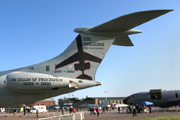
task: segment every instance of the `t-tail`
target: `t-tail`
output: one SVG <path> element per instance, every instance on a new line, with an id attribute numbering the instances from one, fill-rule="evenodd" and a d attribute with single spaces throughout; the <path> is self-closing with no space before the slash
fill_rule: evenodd
<path id="1" fill-rule="evenodd" d="M 102 24 L 95 27 L 91 27 L 77 28 L 73 31 L 79 33 L 77 37 L 75 39 L 70 45 L 63 53 L 56 57 L 52 59 L 39 64 L 33 65 L 22 69 L 25 71 L 37 72 L 41 73 L 50 74 L 54 76 L 59 76 L 63 77 L 76 78 L 80 79 L 95 80 L 95 74 L 97 69 L 99 65 L 102 61 L 106 53 L 110 47 L 111 45 L 126 46 L 133 46 L 133 44 L 128 36 L 128 35 L 132 34 L 141 33 L 141 31 L 131 29 L 133 28 L 144 23 L 153 19 L 169 12 L 173 10 L 150 10 L 152 11 L 148 11 L 138 12 L 119 17 L 108 22 Z"/>

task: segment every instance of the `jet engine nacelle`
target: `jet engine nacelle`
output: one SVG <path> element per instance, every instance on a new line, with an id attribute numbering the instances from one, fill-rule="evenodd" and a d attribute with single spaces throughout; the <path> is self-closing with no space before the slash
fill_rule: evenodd
<path id="1" fill-rule="evenodd" d="M 6 80 L 6 85 L 8 88 L 24 92 L 28 91 L 31 92 L 37 92 L 49 90 L 56 90 L 60 88 L 67 87 L 69 86 L 69 82 L 65 79 L 55 77 L 51 75 L 44 74 L 38 73 L 19 72 L 15 72 L 7 75 Z"/>

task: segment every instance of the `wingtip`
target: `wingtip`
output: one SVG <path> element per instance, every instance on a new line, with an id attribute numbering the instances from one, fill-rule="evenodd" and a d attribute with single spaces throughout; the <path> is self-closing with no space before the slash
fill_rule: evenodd
<path id="1" fill-rule="evenodd" d="M 157 11 L 161 11 L 165 13 L 167 13 L 175 10 L 173 9 L 160 9 L 158 10 L 154 10 Z"/>
<path id="2" fill-rule="evenodd" d="M 174 11 L 174 9 L 165 9 L 169 12 Z"/>
<path id="3" fill-rule="evenodd" d="M 165 9 L 163 10 L 167 12 L 167 13 L 175 10 L 173 9 Z"/>
<path id="4" fill-rule="evenodd" d="M 140 11 L 136 13 L 140 13 L 143 12 L 141 13 L 146 12 L 155 12 L 161 14 L 165 14 L 169 12 L 174 11 L 174 9 L 152 9 L 154 10 L 150 10 Z"/>
<path id="5" fill-rule="evenodd" d="M 163 15 L 173 11 L 173 9 L 162 9 L 164 10 L 160 10 L 161 14 Z"/>

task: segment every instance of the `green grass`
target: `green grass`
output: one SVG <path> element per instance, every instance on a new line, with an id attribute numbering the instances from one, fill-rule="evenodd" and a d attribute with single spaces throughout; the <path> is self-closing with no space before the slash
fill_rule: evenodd
<path id="1" fill-rule="evenodd" d="M 139 119 L 142 120 L 180 120 L 180 116 L 166 116 L 164 117 L 159 117 L 151 118 Z"/>

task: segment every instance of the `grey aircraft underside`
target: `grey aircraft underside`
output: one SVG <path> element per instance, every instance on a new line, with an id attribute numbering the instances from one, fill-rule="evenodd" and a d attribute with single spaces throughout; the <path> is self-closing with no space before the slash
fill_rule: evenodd
<path id="1" fill-rule="evenodd" d="M 125 104 L 132 105 L 136 105 L 141 103 L 145 101 L 153 102 L 154 106 L 161 107 L 169 107 L 176 106 L 180 105 L 180 90 L 176 90 L 162 91 L 160 89 L 158 90 L 150 90 L 150 92 L 142 92 L 134 94 L 133 94 L 129 96 L 123 101 Z"/>
<path id="2" fill-rule="evenodd" d="M 111 45 L 126 46 L 133 46 L 133 44 L 128 36 L 132 34 L 141 33 L 141 31 L 131 29 L 144 23 L 171 11 L 173 10 L 151 10 L 147 11 L 138 12 L 122 16 L 102 24 L 94 27 L 90 27 L 76 28 L 74 31 L 78 33 L 77 37 L 74 40 L 64 52 L 58 56 L 54 58 L 41 63 L 18 69 L 0 72 L 0 107 L 15 106 L 32 103 L 36 101 L 55 96 L 71 92 L 78 90 L 95 86 L 101 85 L 101 83 L 95 81 L 95 73 L 98 67 Z"/>

